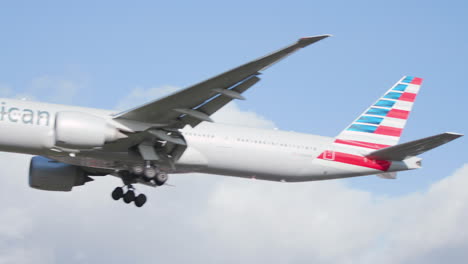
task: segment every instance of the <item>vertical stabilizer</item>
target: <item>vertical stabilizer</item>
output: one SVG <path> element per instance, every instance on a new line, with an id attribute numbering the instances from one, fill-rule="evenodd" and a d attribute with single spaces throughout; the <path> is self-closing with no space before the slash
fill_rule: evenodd
<path id="1" fill-rule="evenodd" d="M 409 76 L 405 76 L 393 86 L 380 98 L 336 137 L 335 144 L 352 146 L 373 150 L 379 149 L 395 145 L 398 143 L 401 135 L 413 106 L 416 97 L 419 91 L 422 82 L 422 78 Z"/>

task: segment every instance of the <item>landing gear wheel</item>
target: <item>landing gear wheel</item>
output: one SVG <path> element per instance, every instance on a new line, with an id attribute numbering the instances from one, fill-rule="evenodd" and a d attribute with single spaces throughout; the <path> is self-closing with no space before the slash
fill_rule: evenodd
<path id="1" fill-rule="evenodd" d="M 139 175 L 143 174 L 144 170 L 144 167 L 141 165 L 136 165 L 132 167 L 132 172 L 137 175 Z"/>
<path id="2" fill-rule="evenodd" d="M 157 174 L 158 172 L 156 168 L 151 166 L 152 167 L 149 167 L 145 168 L 144 173 L 144 174 L 146 178 L 150 179 L 154 178 Z"/>
<path id="3" fill-rule="evenodd" d="M 111 195 L 114 200 L 118 200 L 124 196 L 123 188 L 119 187 L 115 188 Z"/>
<path id="4" fill-rule="evenodd" d="M 130 190 L 126 192 L 123 197 L 124 202 L 128 204 L 129 203 L 130 203 L 135 200 L 135 194 L 133 190 Z"/>
<path id="5" fill-rule="evenodd" d="M 162 172 L 158 174 L 157 174 L 155 178 L 155 183 L 159 186 L 163 185 L 168 179 L 168 175 L 166 173 Z"/>
<path id="6" fill-rule="evenodd" d="M 146 203 L 147 199 L 145 195 L 144 194 L 140 194 L 135 198 L 134 202 L 137 207 L 141 207 Z"/>

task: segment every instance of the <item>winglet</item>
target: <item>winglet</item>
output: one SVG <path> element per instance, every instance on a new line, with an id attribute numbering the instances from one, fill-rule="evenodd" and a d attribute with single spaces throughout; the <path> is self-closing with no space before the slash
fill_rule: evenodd
<path id="1" fill-rule="evenodd" d="M 298 41 L 298 44 L 303 48 L 309 45 L 321 40 L 333 36 L 329 34 L 327 34 L 323 35 L 313 36 L 300 38 Z"/>
<path id="2" fill-rule="evenodd" d="M 263 66 L 257 70 L 262 71 L 270 67 L 274 64 L 283 59 L 287 57 L 293 53 L 301 49 L 319 41 L 326 38 L 330 37 L 332 35 L 327 34 L 323 35 L 305 37 L 301 38 L 291 45 L 270 54 L 244 65 L 244 66 L 254 64 L 261 65 Z"/>
<path id="3" fill-rule="evenodd" d="M 447 134 L 451 136 L 452 138 L 453 136 L 455 140 L 456 138 L 464 136 L 464 134 L 453 132 L 445 132 L 445 134 Z"/>

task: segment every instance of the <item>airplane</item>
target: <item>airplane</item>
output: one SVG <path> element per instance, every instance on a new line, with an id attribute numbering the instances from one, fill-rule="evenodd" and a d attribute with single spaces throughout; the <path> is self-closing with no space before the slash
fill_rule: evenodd
<path id="1" fill-rule="evenodd" d="M 395 179 L 397 172 L 421 168 L 421 159 L 418 155 L 463 136 L 459 134 L 448 132 L 400 144 L 399 140 L 422 82 L 422 78 L 407 76 L 402 78 L 359 116 L 336 137 L 330 137 L 283 131 L 231 126 L 213 122 L 211 116 L 231 101 L 244 99 L 243 93 L 258 82 L 262 71 L 298 50 L 326 38 L 331 35 L 320 35 L 300 39 L 291 45 L 177 92 L 124 112 L 0 98 L 0 151 L 35 155 L 30 159 L 29 184 L 32 188 L 51 191 L 71 191 L 73 187 L 82 185 L 93 180 L 92 176 L 115 176 L 121 178 L 123 185 L 115 188 L 111 194 L 114 200 L 122 200 L 128 204 L 133 202 L 139 208 L 148 201 L 144 193 L 136 194 L 135 183 L 156 187 L 166 184 L 169 174 L 189 173 L 194 172 L 284 182 L 301 182 L 373 175 L 388 179 Z"/>

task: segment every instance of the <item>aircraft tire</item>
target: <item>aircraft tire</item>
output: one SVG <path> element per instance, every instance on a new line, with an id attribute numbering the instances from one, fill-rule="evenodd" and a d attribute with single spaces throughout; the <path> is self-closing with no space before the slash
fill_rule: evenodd
<path id="1" fill-rule="evenodd" d="M 141 207 L 146 203 L 147 199 L 145 195 L 143 194 L 139 194 L 135 199 L 134 204 L 135 202 L 135 206 L 140 207 Z"/>
<path id="2" fill-rule="evenodd" d="M 154 179 L 156 184 L 159 186 L 163 185 L 168 179 L 168 175 L 166 173 L 162 172 L 156 175 Z"/>
<path id="3" fill-rule="evenodd" d="M 144 176 L 148 179 L 152 179 L 153 178 L 158 174 L 158 170 L 154 167 L 149 167 L 145 168 L 144 172 Z"/>
<path id="4" fill-rule="evenodd" d="M 118 200 L 124 196 L 124 193 L 122 188 L 120 187 L 118 187 L 114 189 L 111 195 L 114 200 Z"/>
<path id="5" fill-rule="evenodd" d="M 135 200 L 135 194 L 133 190 L 130 190 L 126 192 L 123 197 L 124 202 L 128 204 L 129 203 L 130 203 Z"/>

